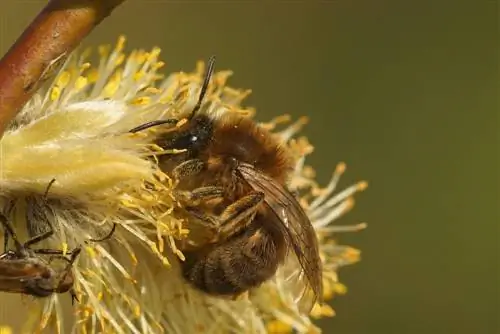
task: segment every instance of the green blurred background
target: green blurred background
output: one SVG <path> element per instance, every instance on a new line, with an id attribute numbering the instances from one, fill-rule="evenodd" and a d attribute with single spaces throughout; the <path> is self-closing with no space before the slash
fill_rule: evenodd
<path id="1" fill-rule="evenodd" d="M 162 46 L 167 71 L 192 70 L 196 60 L 218 54 L 217 69 L 233 69 L 235 75 L 230 81 L 233 87 L 252 88 L 254 92 L 246 104 L 257 107 L 259 118 L 265 121 L 278 114 L 310 115 L 312 120 L 305 132 L 317 148 L 309 162 L 318 168 L 320 181 L 327 182 L 335 163 L 344 160 L 348 165 L 348 172 L 342 181 L 342 186 L 362 178 L 371 182 L 368 191 L 359 196 L 356 209 L 342 219 L 342 223 L 369 222 L 369 228 L 363 232 L 341 236 L 342 242 L 362 249 L 363 262 L 341 270 L 341 280 L 349 286 L 348 294 L 333 301 L 337 316 L 322 323 L 326 333 L 499 333 L 498 244 L 498 109 L 498 9 L 495 1 L 345 1 L 152 1 L 128 0 L 86 40 L 84 44 L 113 43 L 120 32 L 128 35 L 128 48 Z M 1 1 L 0 6 L 0 50 L 2 55 L 46 1 Z"/>

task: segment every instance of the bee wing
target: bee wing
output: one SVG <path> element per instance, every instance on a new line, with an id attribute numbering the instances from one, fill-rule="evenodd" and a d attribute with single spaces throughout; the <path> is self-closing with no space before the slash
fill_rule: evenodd
<path id="1" fill-rule="evenodd" d="M 27 225 L 28 233 L 30 237 L 36 236 L 44 233 L 51 230 L 51 222 L 53 219 L 50 212 L 52 210 L 42 200 L 42 202 L 38 199 L 30 196 L 26 198 L 27 207 L 26 212 L 26 221 Z"/>
<path id="2" fill-rule="evenodd" d="M 315 294 L 312 298 L 310 307 L 312 307 L 318 298 L 321 299 L 322 295 L 322 270 L 317 237 L 314 229 L 308 217 L 295 197 L 285 188 L 279 184 L 272 178 L 258 171 L 252 166 L 248 164 L 240 164 L 237 169 L 243 178 L 254 190 L 265 193 L 264 202 L 276 215 L 282 224 L 282 230 L 288 238 L 289 243 L 293 250 L 298 260 L 307 279 L 309 286 Z"/>

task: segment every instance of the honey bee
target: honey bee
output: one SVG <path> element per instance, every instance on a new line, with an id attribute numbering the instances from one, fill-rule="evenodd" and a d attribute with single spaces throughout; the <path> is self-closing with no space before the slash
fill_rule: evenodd
<path id="1" fill-rule="evenodd" d="M 77 248 L 70 252 L 66 252 L 71 258 L 64 256 L 62 250 L 48 249 L 32 249 L 31 246 L 44 240 L 52 236 L 53 229 L 30 239 L 23 244 L 20 243 L 15 232 L 4 215 L 0 213 L 0 221 L 4 228 L 6 234 L 10 235 L 14 243 L 15 249 L 6 251 L 0 255 L 0 291 L 25 294 L 37 297 L 47 297 L 54 293 L 63 293 L 70 292 L 72 299 L 72 303 L 78 300 L 73 289 L 74 279 L 72 268 L 74 262 L 82 249 Z M 67 263 L 65 267 L 58 270 L 54 269 L 50 264 L 55 259 L 60 259 Z M 45 261 L 40 255 L 50 255 L 49 261 Z"/>
<path id="2" fill-rule="evenodd" d="M 197 103 L 187 118 L 187 122 L 183 125 L 176 119 L 158 120 L 143 124 L 131 130 L 132 133 L 162 124 L 178 125 L 158 134 L 155 143 L 165 149 L 185 150 L 181 154 L 157 156 L 161 170 L 176 179 L 176 196 L 189 218 L 211 232 L 209 240 L 183 251 L 186 259 L 181 265 L 183 277 L 194 287 L 208 294 L 223 297 L 235 297 L 271 279 L 284 261 L 289 250 L 293 251 L 301 266 L 306 291 L 312 292 L 306 308 L 310 309 L 322 295 L 322 270 L 316 233 L 308 217 L 296 198 L 287 188 L 288 177 L 295 163 L 286 149 L 276 138 L 249 118 L 231 112 L 216 116 L 201 112 L 201 107 L 214 67 L 215 57 L 210 57 Z"/>

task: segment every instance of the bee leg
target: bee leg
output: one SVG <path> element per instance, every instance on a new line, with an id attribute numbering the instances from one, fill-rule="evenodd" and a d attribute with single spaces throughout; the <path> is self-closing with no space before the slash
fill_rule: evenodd
<path id="1" fill-rule="evenodd" d="M 172 170 L 172 174 L 175 180 L 181 180 L 187 177 L 195 175 L 199 173 L 203 170 L 205 166 L 205 162 L 199 159 L 193 159 L 185 161 L 177 166 Z"/>
<path id="2" fill-rule="evenodd" d="M 264 198 L 264 193 L 260 192 L 253 192 L 236 201 L 230 205 L 222 212 L 220 216 L 214 216 L 206 214 L 201 211 L 194 208 L 186 208 L 186 210 L 196 218 L 206 223 L 208 228 L 215 231 L 218 239 L 224 239 L 238 233 L 246 227 L 256 213 L 258 207 L 262 202 Z"/>
<path id="3" fill-rule="evenodd" d="M 8 221 L 7 217 L 4 216 L 6 215 L 0 214 L 0 221 L 4 228 L 4 233 L 6 237 L 9 233 L 12 238 L 14 242 L 15 246 L 17 252 L 24 255 L 25 253 L 25 247 L 18 239 L 17 235 L 11 225 Z M 7 248 L 8 244 L 7 246 L 8 239 L 4 237 L 4 247 Z"/>
<path id="4" fill-rule="evenodd" d="M 53 249 L 32 249 L 33 252 L 37 254 L 48 255 L 55 255 L 50 258 L 65 258 L 65 255 L 73 256 L 74 250 L 72 251 L 68 251 L 64 252 L 63 250 Z"/>
<path id="5" fill-rule="evenodd" d="M 4 252 L 8 251 L 7 250 L 9 238 L 10 226 L 6 217 L 6 216 L 0 213 L 0 219 L 2 224 L 4 228 Z M 7 226 L 9 227 L 6 227 Z"/>
<path id="6" fill-rule="evenodd" d="M 24 248 L 30 248 L 31 245 L 38 243 L 50 237 L 54 234 L 52 227 L 50 227 L 50 230 L 34 237 L 25 242 L 23 245 Z"/>
<path id="7" fill-rule="evenodd" d="M 79 303 L 79 300 L 77 295 L 74 289 L 72 287 L 69 291 L 69 292 L 71 296 L 71 304 L 73 305 L 76 303 L 74 302 Z"/>
<path id="8" fill-rule="evenodd" d="M 64 270 L 63 274 L 59 280 L 58 287 L 63 283 L 67 276 L 70 272 L 74 263 L 74 262 L 80 253 L 82 249 L 79 247 L 68 253 L 72 255 L 68 258 L 62 255 L 62 251 L 54 250 L 41 250 L 44 251 L 48 251 L 48 253 L 43 252 L 42 254 L 56 254 L 52 256 L 48 259 L 49 264 L 55 259 L 60 259 L 64 260 L 68 263 Z M 75 302 L 80 302 L 75 291 L 72 287 L 69 291 L 71 298 L 71 302 L 73 306 Z M 58 289 L 53 289 L 56 290 Z"/>
<path id="9" fill-rule="evenodd" d="M 219 232 L 222 239 L 227 238 L 238 233 L 248 225 L 255 215 L 259 206 L 264 200 L 264 192 L 252 192 L 233 203 L 226 208 L 219 217 L 220 223 L 220 228 Z"/>
<path id="10" fill-rule="evenodd" d="M 223 197 L 224 193 L 224 189 L 222 187 L 212 186 L 203 187 L 197 188 L 191 191 L 187 191 L 179 190 L 175 191 L 174 197 L 183 203 L 185 203 L 189 206 L 194 206 L 198 205 L 200 201 L 206 201 L 214 199 Z"/>
<path id="11" fill-rule="evenodd" d="M 69 259 L 63 256 L 61 258 L 67 261 L 68 263 L 65 269 L 64 268 L 64 273 L 60 279 L 58 285 L 59 286 L 63 283 L 67 276 L 69 274 L 76 259 L 80 253 L 82 249 L 78 247 L 73 250 Z M 73 293 L 72 295 L 72 303 L 73 301 Z"/>
<path id="12" fill-rule="evenodd" d="M 200 221 L 203 222 L 205 227 L 211 230 L 215 233 L 217 233 L 219 229 L 220 225 L 220 223 L 217 216 L 210 215 L 205 213 L 201 210 L 197 209 L 193 207 L 185 207 L 185 210 L 195 218 Z"/>

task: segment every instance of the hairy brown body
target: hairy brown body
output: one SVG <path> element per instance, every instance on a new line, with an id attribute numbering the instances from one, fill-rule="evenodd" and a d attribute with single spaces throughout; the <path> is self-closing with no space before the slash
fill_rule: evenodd
<path id="1" fill-rule="evenodd" d="M 250 119 L 235 115 L 227 115 L 215 121 L 204 114 L 195 116 L 185 127 L 169 136 L 160 137 L 157 144 L 165 148 L 183 149 L 187 144 L 191 145 L 188 151 L 177 156 L 160 159 L 160 165 L 165 172 L 175 174 L 176 169 L 182 162 L 198 159 L 204 164 L 196 174 L 185 178 L 179 177 L 178 190 L 190 192 L 201 187 L 216 187 L 222 190 L 221 196 L 211 201 L 187 201 L 188 211 L 197 208 L 205 214 L 219 216 L 233 203 L 255 191 L 235 172 L 238 163 L 242 162 L 251 164 L 260 172 L 268 175 L 284 186 L 292 166 L 292 162 L 285 150 L 268 132 L 260 128 Z M 277 227 L 277 217 L 259 204 L 255 208 L 254 216 L 236 227 L 229 236 L 221 238 L 216 231 L 212 240 L 194 250 L 185 251 L 186 260 L 182 265 L 184 277 L 199 289 L 212 294 L 225 295 L 236 295 L 260 284 L 273 276 L 286 255 L 286 239 Z"/>
<path id="2" fill-rule="evenodd" d="M 287 180 L 295 162 L 275 136 L 258 126 L 252 119 L 228 111 L 220 117 L 199 113 L 214 66 L 215 58 L 211 57 L 197 103 L 184 124 L 175 119 L 157 120 L 142 124 L 129 131 L 133 133 L 164 124 L 177 125 L 169 127 L 157 136 L 156 144 L 167 150 L 175 149 L 184 151 L 179 154 L 158 156 L 160 168 L 175 179 L 177 185 L 176 197 L 181 204 L 181 212 L 187 214 L 190 233 L 189 241 L 181 245 L 186 259 L 181 265 L 184 278 L 195 287 L 209 294 L 221 296 L 235 296 L 259 285 L 271 278 L 284 260 L 288 250 L 292 250 L 299 262 L 301 271 L 298 279 L 306 279 L 300 303 L 305 312 L 309 312 L 313 305 L 322 295 L 322 272 L 316 233 L 309 219 L 300 204 L 287 188 Z M 198 225 L 207 237 L 199 238 L 194 237 Z"/>

